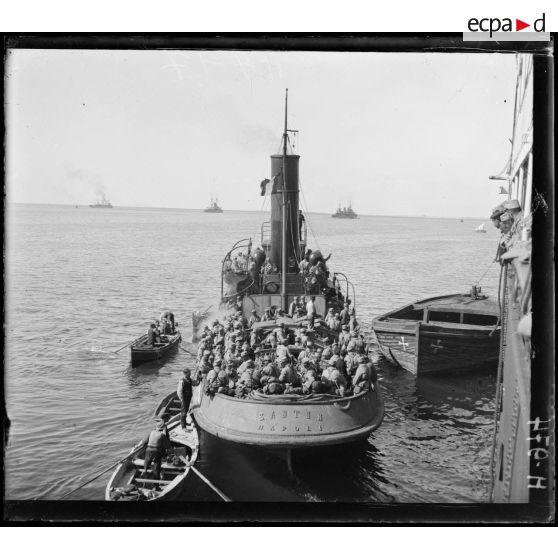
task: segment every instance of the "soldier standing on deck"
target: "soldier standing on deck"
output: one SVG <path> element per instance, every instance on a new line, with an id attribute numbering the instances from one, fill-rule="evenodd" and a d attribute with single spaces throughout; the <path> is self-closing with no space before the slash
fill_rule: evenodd
<path id="1" fill-rule="evenodd" d="M 316 316 L 315 297 L 316 296 L 312 295 L 309 302 L 308 302 L 306 306 L 308 323 L 308 330 L 313 332 L 314 328 L 314 320 Z"/>

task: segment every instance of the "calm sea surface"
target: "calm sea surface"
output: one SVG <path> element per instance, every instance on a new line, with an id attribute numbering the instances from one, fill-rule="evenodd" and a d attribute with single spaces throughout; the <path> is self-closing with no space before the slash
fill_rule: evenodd
<path id="1" fill-rule="evenodd" d="M 211 214 L 190 210 L 112 208 L 106 209 L 67 206 L 9 205 L 6 216 L 6 295 L 5 398 L 11 425 L 5 457 L 5 482 L 7 499 L 57 499 L 121 458 L 152 426 L 153 411 L 161 399 L 175 388 L 182 368 L 194 361 L 182 350 L 161 363 L 149 363 L 132 370 L 129 364 L 129 349 L 113 352 L 144 332 L 148 324 L 165 309 L 172 309 L 187 339 L 192 313 L 219 301 L 221 259 L 236 240 L 251 237 L 258 243 L 260 225 L 268 216 L 254 211 Z M 230 444 L 203 434 L 198 468 L 234 501 L 482 502 L 487 499 L 495 378 L 481 370 L 466 376 L 419 379 L 377 357 L 386 409 L 384 422 L 362 447 L 332 450 L 321 461 L 295 460 L 295 476 L 289 475 L 282 461 L 259 450 Z M 345 272 L 356 286 L 357 315 L 368 324 L 373 316 L 419 298 L 467 290 L 484 273 L 494 255 L 498 234 L 490 225 L 487 235 L 472 232 L 482 221 L 468 220 L 388 217 L 362 217 L 357 220 L 337 220 L 327 215 L 309 214 L 309 246 L 331 254 L 330 269 Z M 102 500 L 109 472 L 73 495 L 73 499 Z M 494 264 L 482 282 L 484 293 L 496 295 L 499 269 Z M 215 499 L 202 485 L 182 496 L 186 499 Z"/>

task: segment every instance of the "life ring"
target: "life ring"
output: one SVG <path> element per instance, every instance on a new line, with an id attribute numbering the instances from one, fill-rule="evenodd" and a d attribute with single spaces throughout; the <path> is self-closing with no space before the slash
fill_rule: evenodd
<path id="1" fill-rule="evenodd" d="M 264 284 L 264 292 L 268 294 L 275 294 L 280 291 L 280 287 L 278 283 L 271 281 L 268 282 Z"/>

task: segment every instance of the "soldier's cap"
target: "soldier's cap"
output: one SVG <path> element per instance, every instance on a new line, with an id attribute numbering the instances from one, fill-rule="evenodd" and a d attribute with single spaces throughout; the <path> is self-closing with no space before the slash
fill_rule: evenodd
<path id="1" fill-rule="evenodd" d="M 248 356 L 248 352 L 246 351 L 242 351 L 241 354 L 242 357 L 247 356 Z"/>
<path id="2" fill-rule="evenodd" d="M 213 325 L 218 325 L 219 323 L 219 322 L 217 319 L 213 321 Z"/>
<path id="3" fill-rule="evenodd" d="M 332 356 L 329 360 L 329 364 L 333 365 L 337 363 L 337 359 L 338 360 L 336 356 Z"/>
<path id="4" fill-rule="evenodd" d="M 328 313 L 333 314 L 334 312 L 333 308 L 330 308 L 328 312 Z"/>
<path id="5" fill-rule="evenodd" d="M 309 363 L 310 363 L 310 359 L 306 357 L 302 359 L 302 364 L 305 365 Z"/>
<path id="6" fill-rule="evenodd" d="M 282 356 L 284 357 L 281 357 L 280 361 L 281 363 L 286 362 L 290 361 L 288 360 L 290 359 L 286 356 Z"/>
<path id="7" fill-rule="evenodd" d="M 505 212 L 505 208 L 503 204 L 500 204 L 500 205 L 492 209 L 492 211 L 490 217 L 492 219 L 497 219 Z"/>
<path id="8" fill-rule="evenodd" d="M 508 210 L 521 209 L 521 207 L 518 200 L 517 199 L 514 199 L 504 202 L 503 207 Z"/>
<path id="9" fill-rule="evenodd" d="M 500 221 L 502 222 L 511 221 L 509 220 L 513 221 L 513 217 L 510 212 L 506 211 L 500 217 Z"/>
<path id="10" fill-rule="evenodd" d="M 342 326 L 342 329 L 347 330 L 349 329 L 349 326 L 345 324 Z"/>
<path id="11" fill-rule="evenodd" d="M 182 374 L 190 374 L 191 372 L 190 368 L 186 368 L 188 367 L 184 368 L 182 372 L 184 373 Z"/>
<path id="12" fill-rule="evenodd" d="M 364 363 L 366 360 L 367 359 L 363 356 L 359 356 L 357 360 L 357 362 L 362 363 Z"/>
<path id="13" fill-rule="evenodd" d="M 150 324 L 151 329 L 152 328 L 155 328 L 156 327 L 154 323 Z"/>
<path id="14" fill-rule="evenodd" d="M 246 368 L 253 368 L 255 367 L 255 363 L 254 362 L 250 360 L 250 362 L 249 360 L 246 366 L 248 367 Z"/>

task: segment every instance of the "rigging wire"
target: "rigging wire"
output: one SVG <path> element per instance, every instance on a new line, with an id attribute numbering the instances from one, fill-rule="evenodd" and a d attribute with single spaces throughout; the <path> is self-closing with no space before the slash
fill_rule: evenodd
<path id="1" fill-rule="evenodd" d="M 311 233 L 318 250 L 322 251 L 321 250 L 319 243 L 310 222 L 307 206 L 306 200 L 300 179 L 299 180 L 299 190 L 302 195 L 304 213 L 307 225 Z"/>

